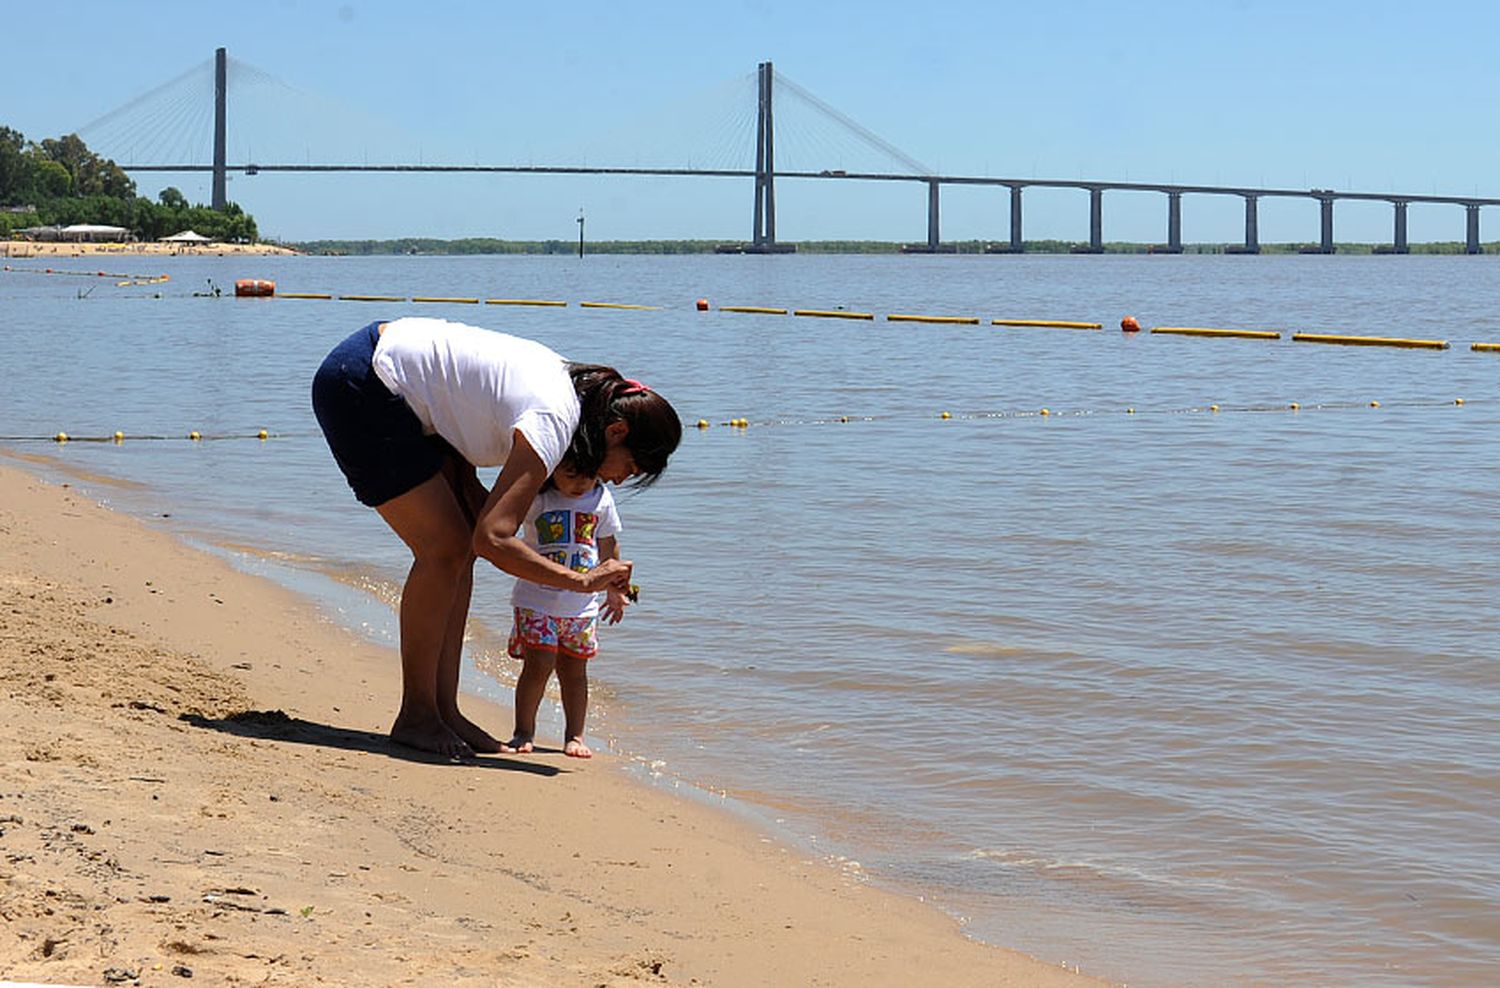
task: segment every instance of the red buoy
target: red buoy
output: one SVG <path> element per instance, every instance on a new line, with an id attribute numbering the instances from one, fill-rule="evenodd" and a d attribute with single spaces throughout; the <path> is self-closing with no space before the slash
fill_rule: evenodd
<path id="1" fill-rule="evenodd" d="M 709 308 L 709 301 L 705 298 L 699 298 L 696 302 L 696 309 L 699 311 L 707 311 Z"/>
<path id="2" fill-rule="evenodd" d="M 1122 332 L 1139 332 L 1141 327 L 1137 319 L 1133 316 L 1128 315 L 1122 318 L 1120 325 Z"/>
<path id="3" fill-rule="evenodd" d="M 275 295 L 275 281 L 263 279 L 240 279 L 235 282 L 235 295 L 239 297 L 269 297 Z"/>

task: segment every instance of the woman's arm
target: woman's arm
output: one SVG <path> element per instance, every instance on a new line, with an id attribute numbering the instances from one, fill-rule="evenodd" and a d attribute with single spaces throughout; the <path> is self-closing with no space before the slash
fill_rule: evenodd
<path id="1" fill-rule="evenodd" d="M 518 536 L 537 494 L 547 477 L 545 464 L 520 431 L 515 430 L 511 451 L 477 519 L 473 536 L 473 551 L 505 572 L 542 585 L 587 593 L 604 590 L 611 586 L 628 587 L 631 569 L 629 562 L 610 558 L 586 573 L 577 572 L 543 557 Z"/>

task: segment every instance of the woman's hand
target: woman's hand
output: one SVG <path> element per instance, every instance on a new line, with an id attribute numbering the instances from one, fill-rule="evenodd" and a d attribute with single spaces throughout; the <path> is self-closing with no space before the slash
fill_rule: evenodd
<path id="1" fill-rule="evenodd" d="M 623 594 L 628 590 L 633 567 L 629 561 L 616 559 L 607 559 L 584 574 L 583 592 L 590 593 L 613 590 Z"/>

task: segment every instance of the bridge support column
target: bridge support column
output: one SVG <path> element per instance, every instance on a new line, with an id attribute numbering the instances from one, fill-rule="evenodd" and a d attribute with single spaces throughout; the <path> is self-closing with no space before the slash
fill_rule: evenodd
<path id="1" fill-rule="evenodd" d="M 1326 196 L 1319 197 L 1321 218 L 1320 253 L 1331 254 L 1335 252 L 1333 221 L 1333 208 L 1334 198 Z"/>
<path id="2" fill-rule="evenodd" d="M 1182 254 L 1181 223 L 1181 192 L 1171 191 L 1168 195 L 1168 224 L 1166 252 L 1174 254 Z"/>
<path id="3" fill-rule="evenodd" d="M 1259 254 L 1258 227 L 1258 195 L 1245 195 L 1245 224 L 1244 241 L 1242 253 Z"/>
<path id="4" fill-rule="evenodd" d="M 940 183 L 935 180 L 928 180 L 928 213 L 927 246 L 930 251 L 936 252 L 940 242 L 939 213 L 940 193 Z"/>
<path id="5" fill-rule="evenodd" d="M 1466 253 L 1472 255 L 1482 253 L 1479 234 L 1479 217 L 1480 205 L 1468 202 L 1465 206 L 1466 214 Z"/>
<path id="6" fill-rule="evenodd" d="M 227 177 L 226 173 L 227 141 L 226 113 L 227 95 L 227 60 L 226 49 L 221 47 L 215 51 L 215 113 L 211 207 L 215 210 L 223 211 L 227 204 Z"/>
<path id="7" fill-rule="evenodd" d="M 1409 253 L 1407 226 L 1407 212 L 1408 202 L 1400 200 L 1393 202 L 1394 212 L 1393 253 L 1400 254 L 1405 254 Z"/>
<path id="8" fill-rule="evenodd" d="M 1094 187 L 1090 190 L 1090 252 L 1103 253 L 1102 228 L 1102 188 Z"/>
<path id="9" fill-rule="evenodd" d="M 1024 249 L 1022 218 L 1022 186 L 1010 186 L 1010 252 L 1015 253 L 1022 253 Z"/>
<path id="10" fill-rule="evenodd" d="M 775 250 L 775 227 L 773 117 L 772 86 L 773 73 L 772 62 L 759 63 L 758 72 L 759 88 L 753 233 L 752 248 L 762 251 Z"/>

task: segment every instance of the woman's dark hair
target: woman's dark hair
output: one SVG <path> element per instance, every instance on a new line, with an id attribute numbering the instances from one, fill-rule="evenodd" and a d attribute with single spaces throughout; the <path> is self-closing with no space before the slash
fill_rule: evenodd
<path id="1" fill-rule="evenodd" d="M 644 488 L 655 482 L 665 469 L 669 458 L 681 441 L 682 423 L 669 402 L 653 390 L 623 377 L 613 368 L 601 365 L 569 363 L 568 367 L 580 404 L 580 419 L 565 457 L 583 474 L 596 475 L 602 464 L 607 448 L 605 429 L 611 422 L 624 421 L 628 427 L 625 443 L 640 473 L 632 482 L 633 486 Z"/>

